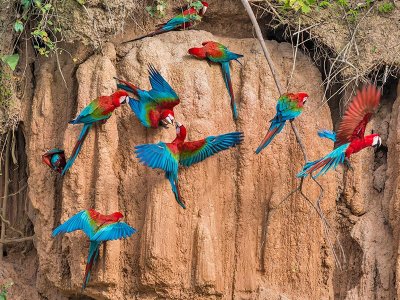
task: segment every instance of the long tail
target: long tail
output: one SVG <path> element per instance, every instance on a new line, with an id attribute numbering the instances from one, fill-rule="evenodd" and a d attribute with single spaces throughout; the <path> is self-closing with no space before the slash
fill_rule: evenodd
<path id="1" fill-rule="evenodd" d="M 68 170 L 73 164 L 80 151 L 83 144 L 89 131 L 93 124 L 92 123 L 90 124 L 84 124 L 77 142 L 76 143 L 71 155 L 66 164 L 63 170 L 61 175 L 65 175 L 65 174 Z"/>
<path id="2" fill-rule="evenodd" d="M 223 62 L 221 63 L 223 75 L 226 87 L 228 91 L 231 101 L 231 105 L 233 116 L 233 118 L 236 120 L 238 118 L 238 114 L 236 104 L 234 99 L 234 95 L 232 85 L 230 74 L 230 69 L 229 62 Z"/>
<path id="3" fill-rule="evenodd" d="M 102 242 L 94 242 L 92 241 L 90 242 L 89 253 L 86 266 L 85 273 L 82 286 L 82 290 L 84 290 L 86 287 L 89 281 L 90 277 L 90 273 L 94 264 L 96 261 L 99 254 L 99 250 L 101 243 Z"/>
<path id="4" fill-rule="evenodd" d="M 113 78 L 121 83 L 118 83 L 116 88 L 124 90 L 133 94 L 136 96 L 138 96 L 138 90 L 139 88 L 131 83 L 124 80 L 120 79 L 116 77 Z"/>
<path id="5" fill-rule="evenodd" d="M 137 37 L 137 38 L 123 42 L 124 43 L 122 44 L 127 43 L 143 39 L 147 37 L 151 37 L 161 34 L 165 32 L 168 32 L 162 29 L 157 29 L 159 30 L 155 30 L 155 31 L 145 35 Z"/>
<path id="6" fill-rule="evenodd" d="M 338 165 L 343 163 L 346 157 L 345 154 L 348 147 L 350 143 L 347 143 L 333 150 L 329 154 L 322 158 L 318 160 L 306 163 L 303 168 L 302 171 L 297 174 L 297 177 L 306 177 L 311 174 L 315 171 L 321 169 L 317 174 L 311 177 L 316 178 L 325 174 L 328 170 L 332 169 L 336 169 Z"/>
<path id="7" fill-rule="evenodd" d="M 285 121 L 281 122 L 275 122 L 273 119 L 270 127 L 266 135 L 256 150 L 256 154 L 259 154 L 263 149 L 269 145 L 277 134 L 281 132 L 285 124 Z"/>
<path id="8" fill-rule="evenodd" d="M 179 190 L 177 179 L 172 176 L 172 174 L 167 174 L 167 177 L 170 182 L 175 198 L 178 203 L 182 208 L 186 209 L 186 206 L 184 202 L 181 197 Z"/>

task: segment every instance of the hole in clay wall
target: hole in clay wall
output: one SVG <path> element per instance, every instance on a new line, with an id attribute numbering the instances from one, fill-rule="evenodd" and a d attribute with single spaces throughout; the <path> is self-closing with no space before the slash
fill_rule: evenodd
<path id="1" fill-rule="evenodd" d="M 6 173 L 5 166 L 7 158 L 7 153 L 6 149 L 7 145 L 6 139 L 6 135 L 1 136 L 2 161 L 1 159 L 0 192 L 4 200 L 5 192 L 5 181 L 8 175 L 8 192 L 6 210 L 3 216 L 11 224 L 6 226 L 5 239 L 13 239 L 32 236 L 34 232 L 33 225 L 28 215 L 31 208 L 29 200 L 27 196 L 27 158 L 25 150 L 25 139 L 23 131 L 23 124 L 20 124 L 16 131 L 8 133 L 10 141 L 8 145 L 10 148 L 8 155 L 9 167 L 7 176 Z M 34 248 L 32 242 L 28 242 L 12 243 L 6 244 L 2 251 L 5 256 L 18 256 L 22 253 L 25 254 Z"/>

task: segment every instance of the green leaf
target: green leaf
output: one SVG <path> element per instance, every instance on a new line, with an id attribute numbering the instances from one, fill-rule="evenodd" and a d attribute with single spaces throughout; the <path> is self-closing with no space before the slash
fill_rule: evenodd
<path id="1" fill-rule="evenodd" d="M 76 0 L 79 4 L 84 5 L 86 2 L 86 0 Z"/>
<path id="2" fill-rule="evenodd" d="M 21 20 L 17 20 L 14 25 L 14 30 L 17 32 L 22 32 L 24 28 L 24 26 Z"/>
<path id="3" fill-rule="evenodd" d="M 311 10 L 311 9 L 307 4 L 306 6 L 305 4 L 301 6 L 301 9 L 302 13 L 306 14 L 310 12 Z"/>
<path id="4" fill-rule="evenodd" d="M 50 3 L 48 3 L 44 6 L 43 7 L 44 9 L 49 10 L 50 10 L 51 6 L 52 7 Z"/>
<path id="5" fill-rule="evenodd" d="M 31 1 L 29 0 L 21 0 L 21 5 L 23 6 L 24 10 L 28 9 L 31 5 Z"/>
<path id="6" fill-rule="evenodd" d="M 0 300 L 7 300 L 6 295 L 2 293 L 0 295 Z"/>
<path id="7" fill-rule="evenodd" d="M 14 71 L 19 61 L 19 54 L 15 54 L 11 55 L 5 55 L 1 57 L 1 60 L 5 63 Z"/>

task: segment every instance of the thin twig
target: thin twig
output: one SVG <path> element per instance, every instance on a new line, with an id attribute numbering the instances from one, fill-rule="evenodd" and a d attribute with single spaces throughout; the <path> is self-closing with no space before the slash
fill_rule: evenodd
<path id="1" fill-rule="evenodd" d="M 265 43 L 264 39 L 263 38 L 261 30 L 258 24 L 254 14 L 248 1 L 246 0 L 241 0 L 242 3 L 248 14 L 250 18 L 256 33 L 258 39 L 264 54 L 265 58 L 266 58 L 272 74 L 274 80 L 277 88 L 280 95 L 282 95 L 283 92 L 278 79 L 278 76 L 273 65 L 273 62 Z"/>
<path id="2" fill-rule="evenodd" d="M 16 243 L 20 242 L 29 241 L 33 240 L 35 236 L 33 235 L 31 236 L 25 237 L 13 239 L 9 239 L 2 241 L 0 241 L 0 244 L 5 244 Z M 1 245 L 0 245 L 1 247 L 3 246 Z"/>

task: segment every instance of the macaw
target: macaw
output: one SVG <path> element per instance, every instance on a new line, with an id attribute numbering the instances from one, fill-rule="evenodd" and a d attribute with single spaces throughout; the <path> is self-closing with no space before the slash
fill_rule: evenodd
<path id="1" fill-rule="evenodd" d="M 70 157 L 67 162 L 61 174 L 64 175 L 71 166 L 78 155 L 85 139 L 90 129 L 94 123 L 100 122 L 105 123 L 111 116 L 113 111 L 122 104 L 124 104 L 129 99 L 127 91 L 119 90 L 108 96 L 102 96 L 90 102 L 81 112 L 75 119 L 69 122 L 71 124 L 78 124 L 83 123 L 84 125 Z"/>
<path id="2" fill-rule="evenodd" d="M 176 200 L 181 207 L 185 209 L 185 204 L 180 195 L 178 184 L 178 170 L 179 164 L 188 167 L 205 159 L 221 151 L 237 145 L 241 143 L 243 139 L 243 132 L 233 132 L 217 136 L 210 136 L 201 140 L 190 142 L 185 142 L 186 134 L 186 128 L 178 122 L 175 122 L 176 130 L 176 138 L 170 143 L 160 142 L 156 144 L 146 144 L 135 146 L 135 153 L 140 162 L 151 168 L 158 168 L 164 170 L 166 177 L 170 183 Z"/>
<path id="3" fill-rule="evenodd" d="M 211 41 L 207 41 L 202 43 L 203 47 L 199 48 L 189 48 L 188 53 L 198 58 L 203 59 L 207 59 L 212 62 L 219 63 L 221 64 L 222 71 L 225 84 L 229 94 L 231 101 L 231 106 L 234 120 L 238 118 L 238 114 L 235 102 L 230 73 L 230 66 L 229 64 L 232 59 L 240 63 L 239 58 L 243 57 L 243 55 L 234 53 L 229 51 L 227 47 L 219 43 Z"/>
<path id="4" fill-rule="evenodd" d="M 84 290 L 89 281 L 91 270 L 97 259 L 99 254 L 99 249 L 102 243 L 111 240 L 115 240 L 129 237 L 137 231 L 137 230 L 119 220 L 124 216 L 119 212 L 115 212 L 109 215 L 103 215 L 93 209 L 80 211 L 55 229 L 52 234 L 52 237 L 62 234 L 78 230 L 82 230 L 88 237 L 90 241 L 89 253 L 86 266 L 82 287 Z"/>
<path id="5" fill-rule="evenodd" d="M 52 169 L 61 174 L 66 164 L 66 162 L 64 150 L 56 148 L 55 148 L 45 152 L 42 156 L 42 162 L 49 166 Z"/>
<path id="6" fill-rule="evenodd" d="M 271 120 L 271 124 L 267 133 L 261 143 L 256 150 L 256 154 L 260 153 L 265 147 L 269 145 L 276 135 L 281 132 L 286 122 L 294 119 L 300 115 L 304 109 L 304 105 L 308 99 L 308 94 L 303 92 L 292 94 L 294 93 L 288 93 L 284 94 L 278 99 L 276 107 L 276 113 L 275 117 Z"/>
<path id="7" fill-rule="evenodd" d="M 369 146 L 378 147 L 381 145 L 381 139 L 378 133 L 364 136 L 367 124 L 379 105 L 381 93 L 375 86 L 370 85 L 357 92 L 352 101 L 348 107 L 340 124 L 337 134 L 330 131 L 323 131 L 318 134 L 322 137 L 326 137 L 336 142 L 335 149 L 321 159 L 306 163 L 301 172 L 297 173 L 297 177 L 305 177 L 317 170 L 320 171 L 312 177 L 315 178 L 326 173 L 330 169 L 336 169 L 337 166 L 346 162 L 352 154 L 356 153 Z"/>
<path id="8" fill-rule="evenodd" d="M 139 40 L 148 37 L 150 37 L 167 32 L 175 30 L 187 29 L 195 24 L 195 22 L 200 22 L 208 7 L 208 3 L 204 1 L 198 1 L 195 3 L 200 5 L 194 5 L 190 6 L 180 14 L 171 19 L 165 23 L 157 25 L 156 31 L 150 33 L 128 41 L 123 43 L 126 43 Z"/>
<path id="9" fill-rule="evenodd" d="M 158 126 L 168 127 L 168 124 L 173 124 L 174 118 L 174 113 L 173 108 L 180 103 L 179 97 L 169 84 L 155 68 L 151 65 L 149 65 L 149 78 L 152 88 L 150 91 L 141 90 L 133 84 L 117 78 L 114 78 L 120 82 L 117 87 L 133 94 L 138 100 L 130 97 L 128 103 L 133 111 L 142 124 L 146 127 L 158 128 Z"/>

